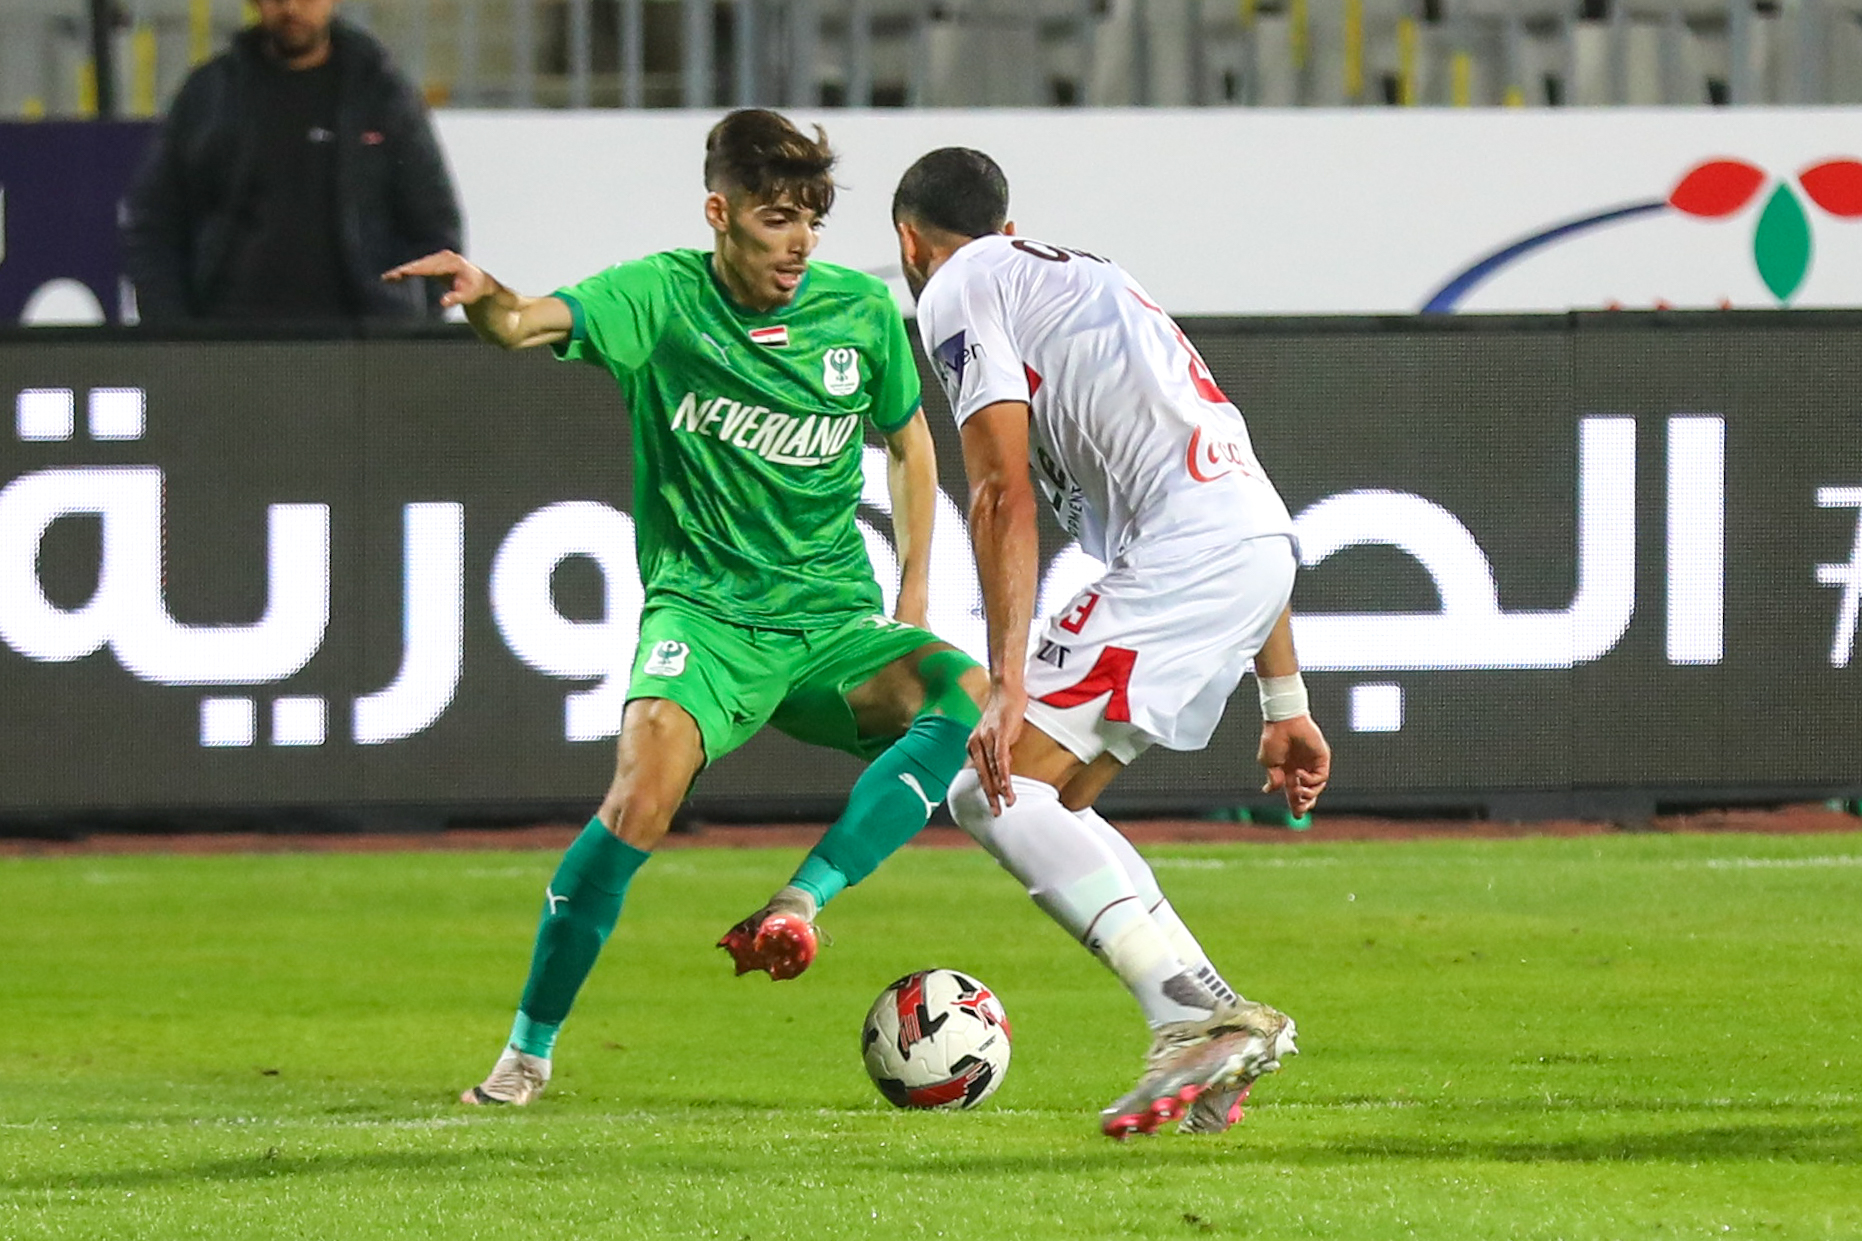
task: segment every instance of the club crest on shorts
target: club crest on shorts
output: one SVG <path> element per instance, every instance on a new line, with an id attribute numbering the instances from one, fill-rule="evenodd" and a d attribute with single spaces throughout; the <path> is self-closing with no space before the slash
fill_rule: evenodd
<path id="1" fill-rule="evenodd" d="M 684 671 L 689 650 L 687 644 L 672 640 L 656 643 L 643 671 L 646 676 L 677 677 Z"/>
<path id="2" fill-rule="evenodd" d="M 851 347 L 829 348 L 823 355 L 823 382 L 827 393 L 833 396 L 849 396 L 860 388 L 859 358 L 858 351 Z"/>

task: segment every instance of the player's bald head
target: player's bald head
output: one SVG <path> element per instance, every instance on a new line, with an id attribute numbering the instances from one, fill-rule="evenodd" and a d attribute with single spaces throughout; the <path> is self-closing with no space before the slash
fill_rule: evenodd
<path id="1" fill-rule="evenodd" d="M 1008 185 L 1003 171 L 989 155 L 971 148 L 947 147 L 928 152 L 904 173 L 894 195 L 892 210 L 894 222 L 907 222 L 969 239 L 1001 232 L 1008 219 Z"/>

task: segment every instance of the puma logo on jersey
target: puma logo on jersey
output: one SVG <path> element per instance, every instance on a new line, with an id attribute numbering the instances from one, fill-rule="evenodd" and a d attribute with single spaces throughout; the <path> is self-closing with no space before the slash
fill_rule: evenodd
<path id="1" fill-rule="evenodd" d="M 819 466 L 835 460 L 859 432 L 860 418 L 858 414 L 795 416 L 758 405 L 754 406 L 724 397 L 699 398 L 689 391 L 670 417 L 671 429 L 724 442 L 776 464 L 802 466 Z"/>

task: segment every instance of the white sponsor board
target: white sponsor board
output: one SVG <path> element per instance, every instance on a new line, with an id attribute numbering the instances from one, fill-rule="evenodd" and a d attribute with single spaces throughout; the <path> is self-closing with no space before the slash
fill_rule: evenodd
<path id="1" fill-rule="evenodd" d="M 889 276 L 903 299 L 888 207 L 898 176 L 921 153 L 942 145 L 974 146 L 992 153 L 1010 177 L 1014 216 L 1023 232 L 1114 256 L 1175 314 L 1403 313 L 1430 305 L 1465 311 L 1556 311 L 1612 307 L 1821 307 L 1862 305 L 1862 133 L 1852 109 L 1503 110 L 1224 110 L 797 112 L 797 120 L 823 123 L 840 154 L 843 191 L 817 257 Z M 524 291 L 552 289 L 614 262 L 670 247 L 710 245 L 700 212 L 703 137 L 719 113 L 512 113 L 444 111 L 436 119 L 466 207 L 472 256 Z M 1486 259 L 1524 245 L 1457 293 L 1450 284 Z M 1678 196 L 1691 171 L 1718 163 Z"/>

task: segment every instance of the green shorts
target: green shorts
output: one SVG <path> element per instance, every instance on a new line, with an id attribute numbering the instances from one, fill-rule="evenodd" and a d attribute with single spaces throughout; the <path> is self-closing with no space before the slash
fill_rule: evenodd
<path id="1" fill-rule="evenodd" d="M 844 696 L 890 663 L 939 639 L 928 631 L 877 614 L 838 627 L 804 631 L 765 629 L 720 622 L 687 605 L 655 602 L 644 611 L 627 699 L 662 698 L 676 703 L 695 718 L 710 763 L 738 748 L 767 723 L 805 743 L 835 748 L 869 761 L 897 738 L 862 737 Z"/>

